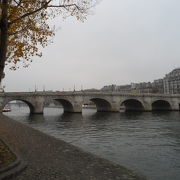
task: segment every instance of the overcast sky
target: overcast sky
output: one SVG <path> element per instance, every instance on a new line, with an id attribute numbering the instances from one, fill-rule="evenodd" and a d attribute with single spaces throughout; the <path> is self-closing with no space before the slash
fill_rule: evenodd
<path id="1" fill-rule="evenodd" d="M 4 81 L 6 91 L 33 91 L 36 84 L 37 90 L 42 90 L 44 85 L 46 90 L 72 90 L 75 84 L 75 89 L 81 89 L 82 85 L 83 89 L 92 88 L 100 88 L 105 85 L 114 84 L 120 85 L 135 82 L 152 81 L 155 79 L 162 78 L 167 73 L 180 66 L 180 0 L 102 0 L 100 4 L 93 10 L 94 14 L 89 16 L 87 20 L 83 23 L 77 21 L 73 18 L 66 19 L 63 23 L 62 19 L 56 20 L 56 25 L 57 31 L 54 39 L 54 43 L 43 50 L 43 58 L 38 58 L 34 57 L 34 61 L 29 68 L 21 68 L 16 71 L 11 71 L 6 68 L 6 77 Z"/>

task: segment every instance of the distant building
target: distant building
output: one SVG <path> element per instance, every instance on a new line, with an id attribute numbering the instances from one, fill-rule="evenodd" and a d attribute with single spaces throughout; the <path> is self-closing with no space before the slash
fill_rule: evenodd
<path id="1" fill-rule="evenodd" d="M 131 91 L 135 93 L 148 93 L 152 92 L 152 83 L 150 82 L 144 82 L 140 83 L 131 83 Z"/>
<path id="2" fill-rule="evenodd" d="M 116 87 L 116 91 L 125 92 L 131 92 L 131 85 L 121 85 Z"/>
<path id="3" fill-rule="evenodd" d="M 113 85 L 108 85 L 103 87 L 101 90 L 102 91 L 108 91 L 111 92 L 109 91 L 113 92 L 111 91 L 125 92 L 130 92 L 131 90 L 131 85 L 119 85 L 119 86 L 112 84 Z"/>
<path id="4" fill-rule="evenodd" d="M 180 68 L 176 68 L 178 69 L 175 69 L 169 73 L 167 74 L 166 75 L 163 80 L 164 88 L 164 93 L 167 94 L 180 94 Z"/>
<path id="5" fill-rule="evenodd" d="M 113 84 L 113 85 L 104 86 L 101 90 L 102 91 L 115 91 L 122 92 L 141 93 L 148 93 L 173 94 L 180 94 L 180 68 L 176 68 L 165 76 L 163 79 L 159 79 L 155 80 L 152 82 L 131 83 L 130 85 L 122 85 L 118 86 Z"/>
<path id="6" fill-rule="evenodd" d="M 101 91 L 116 91 L 117 90 L 117 86 L 113 84 L 112 85 L 108 85 L 103 87 L 102 89 L 101 87 Z"/>
<path id="7" fill-rule="evenodd" d="M 163 79 L 156 79 L 158 80 L 154 80 L 154 82 L 152 84 L 152 93 L 164 93 L 164 88 Z"/>
<path id="8" fill-rule="evenodd" d="M 100 90 L 93 88 L 89 89 L 82 90 L 82 91 L 91 92 L 96 92 Z"/>

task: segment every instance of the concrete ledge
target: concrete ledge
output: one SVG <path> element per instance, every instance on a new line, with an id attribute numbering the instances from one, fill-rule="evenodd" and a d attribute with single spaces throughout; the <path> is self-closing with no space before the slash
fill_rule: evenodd
<path id="1" fill-rule="evenodd" d="M 16 160 L 7 166 L 3 168 L 0 168 L 0 180 L 3 180 L 11 178 L 17 175 L 23 170 L 26 168 L 27 164 L 28 163 L 25 163 L 15 151 L 6 143 L 5 142 L 2 138 L 1 140 L 7 147 L 16 157 Z"/>

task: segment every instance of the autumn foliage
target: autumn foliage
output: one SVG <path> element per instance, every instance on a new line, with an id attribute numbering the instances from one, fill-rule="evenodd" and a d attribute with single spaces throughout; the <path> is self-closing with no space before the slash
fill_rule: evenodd
<path id="1" fill-rule="evenodd" d="M 24 67 L 27 67 L 32 60 L 32 56 L 43 56 L 39 49 L 40 46 L 44 47 L 47 46 L 54 35 L 54 30 L 48 24 L 48 22 L 57 16 L 64 16 L 62 17 L 75 16 L 79 20 L 83 21 L 86 17 L 90 8 L 96 3 L 92 0 L 0 0 L 0 80 L 2 77 L 2 75 L 5 65 L 10 64 L 10 68 L 15 71 L 19 66 L 22 62 Z"/>

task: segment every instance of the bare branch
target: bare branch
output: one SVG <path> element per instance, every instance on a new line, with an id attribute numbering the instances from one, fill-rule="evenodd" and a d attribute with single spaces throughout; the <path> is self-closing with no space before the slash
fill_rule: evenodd
<path id="1" fill-rule="evenodd" d="M 79 10 L 83 10 L 76 4 L 70 4 L 66 5 L 50 5 L 46 6 L 49 7 L 52 8 L 50 7 L 58 8 L 62 8 L 73 7 L 73 6 L 77 8 Z"/>
<path id="2" fill-rule="evenodd" d="M 20 1 L 18 3 L 17 0 L 14 0 L 14 1 L 17 5 L 18 7 L 21 6 L 22 0 L 18 0 Z"/>

